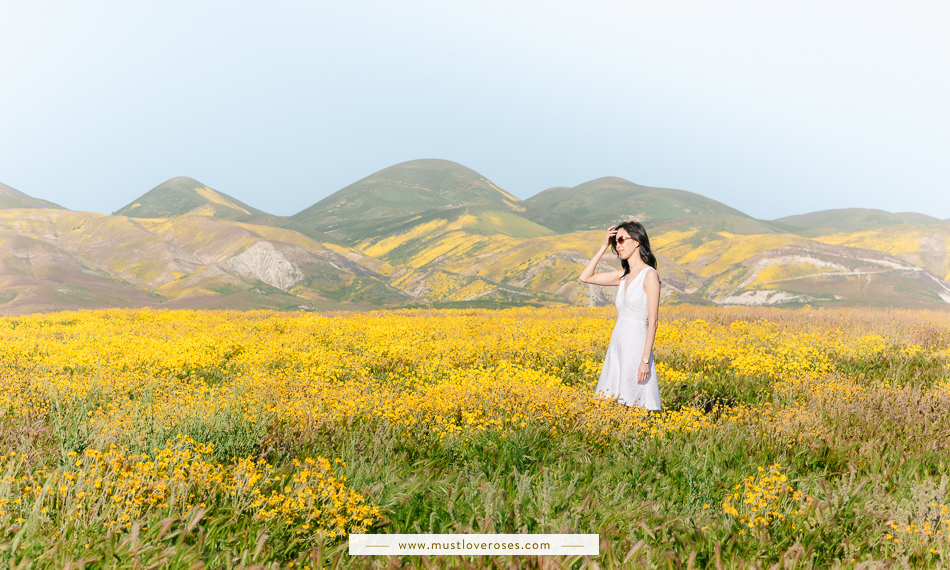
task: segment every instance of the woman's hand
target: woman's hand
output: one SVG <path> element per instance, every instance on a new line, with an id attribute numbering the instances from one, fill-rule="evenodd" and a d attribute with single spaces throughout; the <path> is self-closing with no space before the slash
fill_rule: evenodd
<path id="1" fill-rule="evenodd" d="M 605 235 L 604 242 L 600 249 L 594 254 L 580 274 L 579 279 L 581 282 L 601 286 L 618 286 L 624 273 L 623 270 L 610 271 L 598 273 L 596 272 L 598 264 L 609 248 L 611 240 L 617 233 L 616 227 L 612 226 L 607 231 Z"/>
<path id="2" fill-rule="evenodd" d="M 638 384 L 645 384 L 650 378 L 651 373 L 651 369 L 650 364 L 641 362 L 638 369 Z"/>

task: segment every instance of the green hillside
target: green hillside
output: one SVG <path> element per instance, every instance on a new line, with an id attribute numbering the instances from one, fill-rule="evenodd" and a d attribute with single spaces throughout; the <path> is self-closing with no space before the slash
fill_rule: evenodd
<path id="1" fill-rule="evenodd" d="M 913 213 L 894 213 L 873 209 L 849 208 L 827 210 L 785 217 L 775 220 L 775 222 L 788 226 L 805 235 L 818 236 L 843 232 L 851 232 L 864 231 L 883 227 L 907 224 L 920 225 L 943 224 L 941 220 L 923 214 Z"/>
<path id="2" fill-rule="evenodd" d="M 450 232 L 473 236 L 502 236 L 528 239 L 537 237 L 553 235 L 553 231 L 510 212 L 463 207 L 451 207 L 432 210 L 410 216 L 380 220 L 369 220 L 348 230 L 345 238 L 348 243 L 362 250 L 375 247 L 382 242 L 390 242 L 397 240 L 415 249 L 424 248 L 426 241 Z"/>
<path id="3" fill-rule="evenodd" d="M 133 202 L 118 210 L 113 214 L 138 218 L 166 218 L 188 214 L 212 216 L 237 221 L 248 221 L 263 218 L 274 218 L 270 214 L 254 208 L 228 195 L 211 189 L 196 180 L 186 177 L 175 177 L 154 188 Z"/>
<path id="4" fill-rule="evenodd" d="M 698 214 L 658 220 L 645 221 L 644 225 L 650 234 L 671 231 L 681 231 L 700 230 L 712 232 L 724 232 L 740 235 L 756 235 L 790 233 L 791 230 L 773 222 L 755 219 L 744 215 L 722 214 Z"/>
<path id="5" fill-rule="evenodd" d="M 709 198 L 687 191 L 641 186 L 621 178 L 605 177 L 588 182 L 572 188 L 558 187 L 546 190 L 522 202 L 526 208 L 525 217 L 560 233 L 606 228 L 622 220 L 636 220 L 647 224 L 676 218 L 702 216 L 728 216 L 731 220 L 740 219 L 757 222 L 744 213 Z M 778 231 L 760 223 L 755 224 L 757 233 L 763 230 Z"/>
<path id="6" fill-rule="evenodd" d="M 0 183 L 0 209 L 29 208 L 49 208 L 62 209 L 62 206 L 45 200 L 34 198 L 7 185 Z"/>
<path id="7" fill-rule="evenodd" d="M 384 220 L 405 218 L 434 210 L 467 207 L 472 209 L 516 213 L 524 211 L 520 201 L 478 173 L 462 165 L 446 160 L 427 159 L 406 162 L 384 169 L 337 192 L 291 217 L 293 221 L 312 230 L 338 236 L 350 242 L 356 234 L 365 233 L 360 227 L 367 224 L 378 227 Z"/>

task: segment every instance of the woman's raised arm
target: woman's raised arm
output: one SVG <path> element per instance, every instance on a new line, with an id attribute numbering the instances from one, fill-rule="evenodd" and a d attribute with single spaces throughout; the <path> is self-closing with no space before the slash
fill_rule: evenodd
<path id="1" fill-rule="evenodd" d="M 611 240 L 615 236 L 617 232 L 616 228 L 612 226 L 606 232 L 603 244 L 590 260 L 579 276 L 580 281 L 586 283 L 604 286 L 619 286 L 623 274 L 623 270 L 618 270 L 609 272 L 595 273 L 597 265 L 610 246 Z"/>

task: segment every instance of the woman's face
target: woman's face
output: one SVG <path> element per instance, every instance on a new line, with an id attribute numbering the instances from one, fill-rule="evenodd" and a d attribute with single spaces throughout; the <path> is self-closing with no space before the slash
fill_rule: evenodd
<path id="1" fill-rule="evenodd" d="M 638 248 L 638 243 L 631 238 L 626 229 L 621 228 L 616 235 L 616 249 L 620 258 L 626 260 L 628 260 Z"/>

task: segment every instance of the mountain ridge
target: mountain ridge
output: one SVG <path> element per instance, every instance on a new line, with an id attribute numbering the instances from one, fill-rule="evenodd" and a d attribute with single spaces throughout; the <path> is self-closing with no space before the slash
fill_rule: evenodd
<path id="1" fill-rule="evenodd" d="M 29 208 L 45 208 L 64 209 L 63 207 L 55 203 L 32 197 L 5 184 L 0 183 L 0 209 Z"/>
<path id="2" fill-rule="evenodd" d="M 252 207 L 226 194 L 214 190 L 190 177 L 180 176 L 169 179 L 153 188 L 132 202 L 112 214 L 140 218 L 166 218 L 190 214 L 197 215 L 208 215 L 241 221 L 273 217 L 272 215 Z"/>
<path id="3" fill-rule="evenodd" d="M 749 216 L 722 203 L 688 191 L 642 186 L 618 177 L 602 177 L 571 188 L 565 187 L 554 187 L 541 192 L 524 201 L 528 218 L 561 233 L 607 227 L 618 221 L 633 219 L 643 222 L 671 219 L 685 215 L 705 215 L 729 216 L 752 219 Z"/>
<path id="4" fill-rule="evenodd" d="M 857 231 L 897 225 L 930 225 L 946 223 L 945 221 L 923 214 L 911 212 L 893 213 L 877 209 L 853 208 L 823 210 L 797 215 L 778 218 L 774 222 L 800 228 L 806 235 L 817 236 L 844 231 Z"/>
<path id="5" fill-rule="evenodd" d="M 297 223 L 319 232 L 348 234 L 338 226 L 343 222 L 395 219 L 437 209 L 461 206 L 518 213 L 523 210 L 518 199 L 475 171 L 457 163 L 439 159 L 423 159 L 400 163 L 376 172 L 342 189 L 289 217 Z"/>
<path id="6" fill-rule="evenodd" d="M 273 216 L 187 177 L 170 178 L 112 215 L 75 212 L 29 197 L 25 204 L 50 204 L 50 208 L 0 208 L 0 315 L 83 307 L 132 306 L 331 310 L 413 306 L 595 305 L 612 303 L 612 289 L 582 285 L 576 277 L 603 238 L 605 227 L 628 218 L 645 223 L 661 265 L 663 303 L 904 306 L 947 309 L 950 305 L 950 223 L 924 215 L 852 208 L 761 221 L 725 204 L 689 191 L 642 186 L 618 177 L 602 177 L 574 187 L 552 187 L 522 201 L 475 171 L 452 161 L 425 159 L 397 164 L 367 176 L 291 216 Z M 600 264 L 601 271 L 617 267 L 610 254 Z"/>

